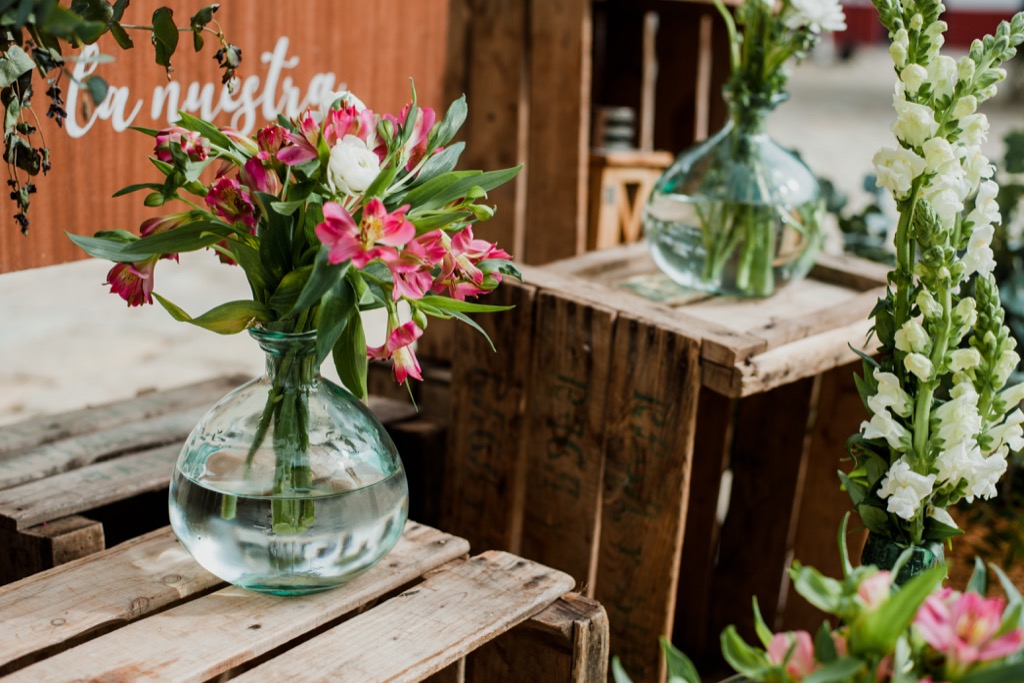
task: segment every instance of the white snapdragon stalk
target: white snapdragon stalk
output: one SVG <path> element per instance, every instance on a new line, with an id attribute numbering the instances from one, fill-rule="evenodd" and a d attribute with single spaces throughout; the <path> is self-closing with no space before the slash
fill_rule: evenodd
<path id="1" fill-rule="evenodd" d="M 873 157 L 878 185 L 892 191 L 900 216 L 894 241 L 898 260 L 889 280 L 891 289 L 872 314 L 882 356 L 875 368 L 858 378 L 858 387 L 871 415 L 849 445 L 858 467 L 843 479 L 865 524 L 873 532 L 907 545 L 942 540 L 958 533 L 945 510 L 959 499 L 994 496 L 1009 451 L 1024 447 L 1024 413 L 1014 410 L 1024 395 L 1024 386 L 1000 392 L 1020 360 L 1006 326 L 993 273 L 992 237 L 1000 218 L 992 164 L 979 149 L 989 133 L 988 119 L 977 110 L 1006 75 L 1000 67 L 1024 40 L 1024 12 L 999 25 L 995 35 L 974 42 L 968 55 L 956 60 L 941 54 L 946 26 L 939 18 L 945 9 L 939 0 L 873 0 L 892 41 L 890 51 L 898 76 L 893 102 L 896 118 L 891 128 L 899 146 L 884 148 Z"/>

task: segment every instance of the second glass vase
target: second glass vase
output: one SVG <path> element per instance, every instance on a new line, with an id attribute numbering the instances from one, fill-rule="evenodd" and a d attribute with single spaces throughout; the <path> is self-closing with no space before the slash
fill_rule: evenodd
<path id="1" fill-rule="evenodd" d="M 717 294 L 747 297 L 767 297 L 784 284 L 803 278 L 810 269 L 821 246 L 824 203 L 816 177 L 798 156 L 775 143 L 764 131 L 765 117 L 783 97 L 772 101 L 740 107 L 730 102 L 730 119 L 714 136 L 681 154 L 656 183 L 644 212 L 644 231 L 655 262 L 672 280 L 685 287 Z"/>

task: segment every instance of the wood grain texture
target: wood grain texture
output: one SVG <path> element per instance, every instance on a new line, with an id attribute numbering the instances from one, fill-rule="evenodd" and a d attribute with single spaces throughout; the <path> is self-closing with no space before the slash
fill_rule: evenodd
<path id="1" fill-rule="evenodd" d="M 523 469 L 524 411 L 534 350 L 534 321 L 535 288 L 528 285 L 506 283 L 493 294 L 493 303 L 515 306 L 512 310 L 478 317 L 478 321 L 500 351 L 494 352 L 480 334 L 463 325 L 456 331 L 452 366 L 450 415 L 443 494 L 442 527 L 469 540 L 472 547 L 519 550 L 519 529 L 522 519 L 521 485 L 525 482 Z"/>
<path id="2" fill-rule="evenodd" d="M 99 522 L 75 515 L 67 517 L 45 524 L 19 531 L 0 529 L 0 577 L 0 585 L 5 584 L 84 556 L 103 550 L 105 546 L 104 526 Z"/>
<path id="3" fill-rule="evenodd" d="M 529 108 L 531 116 L 528 143 L 527 205 L 525 218 L 528 234 L 520 260 L 529 264 L 540 264 L 583 252 L 585 248 L 587 199 L 588 155 L 590 135 L 591 0 L 528 0 L 530 4 Z"/>
<path id="4" fill-rule="evenodd" d="M 328 86 L 333 91 L 348 86 L 376 111 L 397 113 L 410 98 L 409 78 L 415 79 L 420 104 L 442 110 L 448 104 L 442 100 L 447 38 L 448 0 L 381 0 L 368 5 L 354 0 L 285 0 L 277 3 L 224 3 L 216 16 L 230 40 L 243 48 L 244 58 L 239 76 L 259 78 L 257 93 L 276 101 L 284 98 L 284 82 L 289 79 L 306 97 L 312 77 L 319 72 L 333 72 L 337 79 Z M 85 256 L 63 235 L 65 230 L 81 234 L 119 227 L 135 232 L 143 219 L 162 213 L 145 209 L 138 195 L 112 200 L 112 194 L 125 185 L 161 177 L 147 161 L 152 139 L 130 131 L 118 134 L 106 121 L 100 121 L 83 137 L 74 140 L 54 126 L 46 125 L 46 138 L 51 147 L 54 170 L 41 180 L 31 211 L 32 226 L 28 238 L 21 235 L 12 216 L 14 207 L 7 203 L 0 212 L 0 272 L 62 262 Z M 148 36 L 136 35 L 136 49 L 123 53 L 107 39 L 100 42 L 103 51 L 116 57 L 116 62 L 102 65 L 98 72 L 113 86 L 129 88 L 123 95 L 130 111 L 137 101 L 141 109 L 132 124 L 153 128 L 165 127 L 166 120 L 151 116 L 153 88 L 167 84 L 162 69 L 154 64 Z M 208 38 L 205 51 L 194 55 L 185 38 L 174 60 L 174 78 L 184 84 L 183 91 L 194 81 L 219 86 L 220 74 L 213 63 L 214 41 Z M 273 50 L 280 36 L 289 37 L 288 56 L 298 62 L 281 72 L 268 96 L 270 74 L 262 55 Z M 161 0 L 135 0 L 125 15 L 129 23 L 145 24 Z M 174 4 L 175 20 L 186 25 L 190 16 L 209 3 L 204 0 L 181 0 Z M 220 125 L 231 125 L 231 115 L 224 113 L 214 119 Z M 42 97 L 36 104 L 41 119 L 46 106 Z"/>
<path id="5" fill-rule="evenodd" d="M 534 683 L 538 681 L 565 681 L 573 683 L 604 683 L 608 680 L 609 632 L 608 616 L 600 604 L 579 594 L 571 593 L 564 596 L 519 626 L 474 652 L 468 660 L 466 676 L 467 683 L 491 683 L 495 681 L 506 683 Z"/>
<path id="6" fill-rule="evenodd" d="M 338 681 L 418 681 L 448 665 L 541 610 L 572 588 L 574 581 L 567 575 L 502 552 L 490 551 L 433 574 L 421 584 L 240 676 L 239 681 L 287 680 L 300 682 L 322 680 L 323 671 L 331 671 Z M 317 661 L 316 670 L 309 666 L 309 661 Z M 385 656 L 381 643 L 387 643 Z"/>
<path id="7" fill-rule="evenodd" d="M 600 517 L 604 460 L 605 416 L 614 313 L 610 310 L 544 291 L 536 297 L 533 343 L 535 347 L 524 436 L 528 480 L 523 510 L 522 554 L 572 574 L 582 584 L 593 590 Z"/>
<path id="8" fill-rule="evenodd" d="M 604 485 L 597 578 L 594 596 L 608 609 L 611 628 L 611 645 L 635 681 L 660 681 L 665 674 L 657 638 L 672 632 L 680 558 L 688 502 L 700 382 L 699 341 L 667 331 L 624 312 L 616 318 L 611 366 L 607 392 Z"/>
<path id="9" fill-rule="evenodd" d="M 230 587 L 154 614 L 155 609 L 172 604 L 201 587 L 208 588 L 216 582 L 198 567 L 165 529 L 96 556 L 87 558 L 0 589 L 0 602 L 12 637 L 3 640 L 2 659 L 6 664 L 100 628 L 146 617 L 14 672 L 6 681 L 57 681 L 81 678 L 109 680 L 206 680 L 342 616 L 376 598 L 409 583 L 427 571 L 467 553 L 466 541 L 411 522 L 397 545 L 384 561 L 338 590 L 286 600 Z M 322 668 L 310 669 L 308 659 L 303 662 L 310 672 L 321 674 Z M 111 560 L 112 554 L 121 552 L 117 562 Z M 54 580 L 54 572 L 62 572 L 60 580 Z"/>
<path id="10" fill-rule="evenodd" d="M 141 493 L 163 489 L 168 486 L 181 448 L 181 444 L 173 444 L 106 461 L 0 491 L 0 525 L 13 530 L 23 529 L 54 519 L 88 510 L 117 501 L 131 498 Z"/>
<path id="11" fill-rule="evenodd" d="M 791 530 L 795 522 L 795 503 L 802 495 L 808 423 L 814 398 L 814 379 L 805 379 L 739 401 L 731 457 L 732 486 L 728 514 L 722 527 L 716 573 L 712 587 L 711 633 L 718 633 L 732 623 L 749 642 L 754 639 L 751 599 L 757 597 L 766 622 L 772 625 L 778 613 Z"/>

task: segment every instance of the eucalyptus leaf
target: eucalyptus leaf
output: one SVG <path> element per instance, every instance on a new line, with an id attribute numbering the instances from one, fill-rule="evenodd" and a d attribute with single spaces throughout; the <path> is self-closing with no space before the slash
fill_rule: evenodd
<path id="1" fill-rule="evenodd" d="M 0 88 L 7 88 L 20 78 L 24 74 L 32 70 L 36 65 L 29 55 L 21 48 L 16 45 L 10 45 L 0 59 Z"/>
<path id="2" fill-rule="evenodd" d="M 178 30 L 173 18 L 173 11 L 166 7 L 161 7 L 154 11 L 152 18 L 152 32 L 151 37 L 155 50 L 155 59 L 158 64 L 166 68 L 170 68 L 170 61 L 176 49 L 178 41 Z"/>

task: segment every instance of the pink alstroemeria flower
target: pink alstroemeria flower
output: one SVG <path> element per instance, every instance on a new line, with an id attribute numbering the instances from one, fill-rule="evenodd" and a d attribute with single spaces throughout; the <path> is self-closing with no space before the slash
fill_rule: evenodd
<path id="1" fill-rule="evenodd" d="M 254 230 L 257 223 L 256 212 L 249 190 L 234 179 L 228 178 L 221 178 L 210 188 L 205 198 L 206 202 L 216 214 L 229 223 L 241 223 L 251 230 Z"/>
<path id="2" fill-rule="evenodd" d="M 972 664 L 1005 657 L 1019 650 L 1024 642 L 1024 631 L 1015 629 L 1002 635 L 997 635 L 1001 627 L 1005 602 L 1001 597 L 986 598 L 976 593 L 961 594 L 946 588 L 927 597 L 914 619 L 923 639 L 935 650 L 947 655 L 947 671 L 962 673 Z"/>
<path id="3" fill-rule="evenodd" d="M 476 296 L 490 291 L 502 281 L 501 273 L 493 272 L 486 275 L 476 265 L 482 261 L 492 259 L 507 260 L 511 258 L 509 254 L 490 242 L 474 238 L 471 226 L 468 226 L 450 238 L 450 251 L 443 261 L 440 275 L 435 281 L 433 291 L 440 292 L 447 290 L 452 298 L 463 300 L 468 296 Z"/>
<path id="4" fill-rule="evenodd" d="M 239 178 L 244 185 L 254 191 L 277 195 L 281 192 L 282 187 L 280 179 L 273 168 L 269 166 L 272 161 L 272 156 L 267 152 L 260 151 L 247 160 L 239 172 Z"/>
<path id="5" fill-rule="evenodd" d="M 861 600 L 869 611 L 873 611 L 877 608 L 889 598 L 891 594 L 891 573 L 887 571 L 880 571 L 863 580 L 858 587 L 857 595 Z"/>
<path id="6" fill-rule="evenodd" d="M 156 143 L 154 153 L 158 160 L 168 163 L 175 163 L 171 149 L 173 144 L 179 146 L 189 159 L 196 162 L 205 160 L 208 155 L 211 143 L 197 132 L 188 130 L 179 126 L 172 126 L 158 132 L 156 136 Z"/>
<path id="7" fill-rule="evenodd" d="M 323 205 L 324 221 L 315 228 L 316 234 L 322 243 L 330 248 L 328 259 L 332 265 L 350 260 L 355 267 L 362 268 L 374 258 L 389 262 L 398 257 L 397 247 L 410 242 L 415 236 L 415 228 L 405 217 L 408 205 L 399 208 L 389 214 L 380 199 L 372 198 L 363 209 L 361 221 L 358 225 L 344 207 L 334 202 L 327 202 Z"/>
<path id="8" fill-rule="evenodd" d="M 799 680 L 814 672 L 818 668 L 818 664 L 815 660 L 813 640 L 809 632 L 802 631 L 779 633 L 775 634 L 769 644 L 767 650 L 769 660 L 774 664 L 781 665 L 785 662 L 785 670 L 787 674 Z M 788 661 L 785 659 L 789 655 Z"/>
<path id="9" fill-rule="evenodd" d="M 328 112 L 323 122 L 323 137 L 329 149 L 349 135 L 357 137 L 369 146 L 376 134 L 376 116 L 372 110 L 365 108 L 358 112 L 354 106 L 349 106 L 338 109 L 333 109 Z"/>
<path id="10" fill-rule="evenodd" d="M 406 145 L 404 153 L 408 158 L 405 168 L 410 171 L 422 160 L 426 152 L 430 132 L 436 121 L 436 112 L 430 108 L 419 108 L 413 123 L 413 131 Z M 396 130 L 399 126 L 404 125 L 410 109 L 411 102 L 403 108 L 398 117 L 387 115 L 383 116 L 395 125 Z"/>
<path id="11" fill-rule="evenodd" d="M 282 147 L 285 143 L 288 132 L 284 127 L 276 124 L 271 124 L 260 129 L 256 135 L 256 140 L 260 150 L 275 155 Z"/>
<path id="12" fill-rule="evenodd" d="M 384 345 L 377 347 L 368 347 L 368 356 L 381 361 L 391 357 L 395 381 L 403 384 L 409 376 L 422 381 L 421 369 L 411 345 L 423 334 L 423 330 L 418 327 L 412 320 L 392 330 Z"/>
<path id="13" fill-rule="evenodd" d="M 420 236 L 407 244 L 395 259 L 388 261 L 388 266 L 393 276 L 394 286 L 392 294 L 395 301 L 403 297 L 414 300 L 422 298 L 434 283 L 432 269 L 441 262 L 447 253 L 443 243 L 443 234 L 439 229 Z"/>
<path id="14" fill-rule="evenodd" d="M 154 256 L 144 261 L 133 263 L 116 263 L 107 274 L 106 284 L 111 287 L 111 293 L 117 294 L 126 301 L 129 308 L 153 303 L 152 295 L 155 265 L 158 257 Z"/>
<path id="15" fill-rule="evenodd" d="M 320 132 L 320 127 L 311 110 L 307 109 L 298 118 L 293 120 L 297 132 L 286 132 L 286 144 L 280 148 L 276 155 L 281 162 L 289 166 L 293 166 L 318 158 L 317 143 Z"/>

